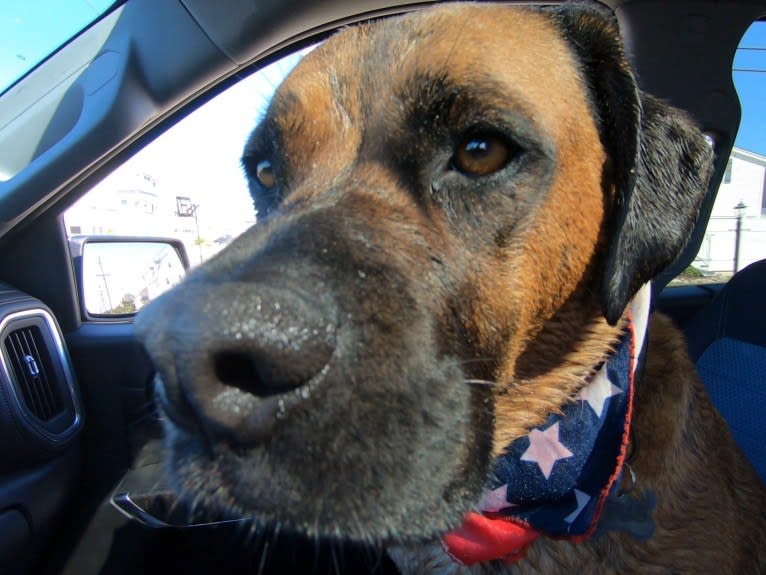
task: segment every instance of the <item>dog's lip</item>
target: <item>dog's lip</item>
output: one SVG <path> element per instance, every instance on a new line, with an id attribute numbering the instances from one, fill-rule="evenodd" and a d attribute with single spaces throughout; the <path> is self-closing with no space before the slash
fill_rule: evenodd
<path id="1" fill-rule="evenodd" d="M 194 413 L 194 412 L 185 396 L 181 397 L 175 402 L 170 399 L 161 374 L 156 374 L 154 378 L 154 398 L 159 411 L 177 428 L 189 431 L 199 430 L 201 426 Z"/>
<path id="2" fill-rule="evenodd" d="M 172 403 L 169 398 L 162 378 L 159 374 L 155 374 L 154 381 L 154 397 L 157 405 L 161 412 L 169 418 L 175 424 L 180 427 L 185 427 L 188 419 L 188 414 L 181 414 Z"/>

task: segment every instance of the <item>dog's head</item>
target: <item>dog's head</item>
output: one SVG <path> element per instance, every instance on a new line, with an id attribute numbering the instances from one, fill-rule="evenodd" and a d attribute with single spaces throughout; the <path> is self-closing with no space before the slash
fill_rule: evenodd
<path id="1" fill-rule="evenodd" d="M 545 11 L 481 5 L 447 5 L 345 30 L 310 53 L 284 81 L 246 146 L 243 159 L 260 222 L 140 314 L 135 328 L 159 370 L 158 396 L 166 417 L 172 478 L 181 493 L 203 504 L 305 532 L 369 540 L 412 541 L 436 536 L 454 525 L 476 502 L 495 454 L 573 397 L 615 338 L 623 309 L 637 288 L 670 263 L 682 247 L 705 191 L 711 154 L 703 138 L 680 113 L 639 92 L 611 22 L 579 7 Z"/>

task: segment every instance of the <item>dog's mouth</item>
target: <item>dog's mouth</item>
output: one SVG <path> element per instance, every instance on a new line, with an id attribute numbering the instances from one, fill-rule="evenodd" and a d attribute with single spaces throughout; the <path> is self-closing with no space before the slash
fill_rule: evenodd
<path id="1" fill-rule="evenodd" d="M 445 411 L 454 412 L 455 400 L 431 407 L 443 413 L 405 413 L 396 405 L 381 409 L 386 416 L 374 418 L 364 415 L 365 406 L 359 406 L 359 417 L 354 417 L 355 408 L 331 409 L 312 418 L 311 413 L 332 400 L 322 386 L 336 383 L 326 376 L 316 379 L 311 393 L 291 392 L 289 398 L 270 398 L 268 409 L 259 412 L 259 421 L 271 421 L 272 436 L 246 443 L 232 439 L 229 434 L 218 435 L 204 415 L 168 400 L 164 391 L 158 392 L 170 455 L 168 469 L 173 487 L 196 516 L 220 520 L 247 519 L 260 524 L 323 538 L 341 535 L 344 539 L 370 543 L 409 542 L 433 538 L 456 524 L 478 494 L 481 483 L 479 465 L 470 470 L 462 465 L 470 451 L 465 430 L 458 430 L 468 422 L 443 417 Z M 415 418 L 432 423 L 430 428 L 409 432 L 395 429 L 396 423 L 384 419 Z M 230 397 L 228 408 L 235 410 L 251 401 Z M 440 463 L 441 470 L 434 473 L 433 464 Z M 166 386 L 159 380 L 158 388 L 164 390 Z"/>

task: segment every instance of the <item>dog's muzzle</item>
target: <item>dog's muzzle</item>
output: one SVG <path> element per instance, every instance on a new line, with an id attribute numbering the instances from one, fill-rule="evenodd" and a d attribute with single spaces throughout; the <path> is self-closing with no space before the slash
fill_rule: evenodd
<path id="1" fill-rule="evenodd" d="M 135 324 L 136 336 L 148 351 L 158 373 L 157 395 L 165 415 L 168 482 L 181 499 L 211 511 L 318 536 L 338 534 L 360 541 L 381 540 L 412 541 L 440 533 L 457 524 L 463 512 L 479 496 L 490 459 L 492 412 L 489 390 L 468 385 L 460 356 L 439 335 L 453 317 L 446 313 L 444 270 L 431 258 L 438 250 L 418 224 L 419 211 L 407 212 L 385 202 L 395 194 L 370 198 L 349 184 L 340 200 L 325 209 L 293 207 L 273 215 L 241 236 L 217 256 L 191 272 L 182 283 L 141 309 Z"/>

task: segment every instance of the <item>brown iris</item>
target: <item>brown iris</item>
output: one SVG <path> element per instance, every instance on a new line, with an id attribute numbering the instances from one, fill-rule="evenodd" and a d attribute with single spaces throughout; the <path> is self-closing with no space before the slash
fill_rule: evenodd
<path id="1" fill-rule="evenodd" d="M 509 161 L 511 157 L 511 148 L 507 141 L 498 135 L 490 134 L 479 134 L 464 139 L 458 146 L 452 160 L 453 166 L 459 171 L 467 175 L 478 176 L 485 176 L 502 169 Z"/>
<path id="2" fill-rule="evenodd" d="M 262 160 L 257 165 L 255 175 L 261 185 L 266 188 L 272 188 L 276 183 L 276 179 L 271 162 L 267 160 Z"/>

